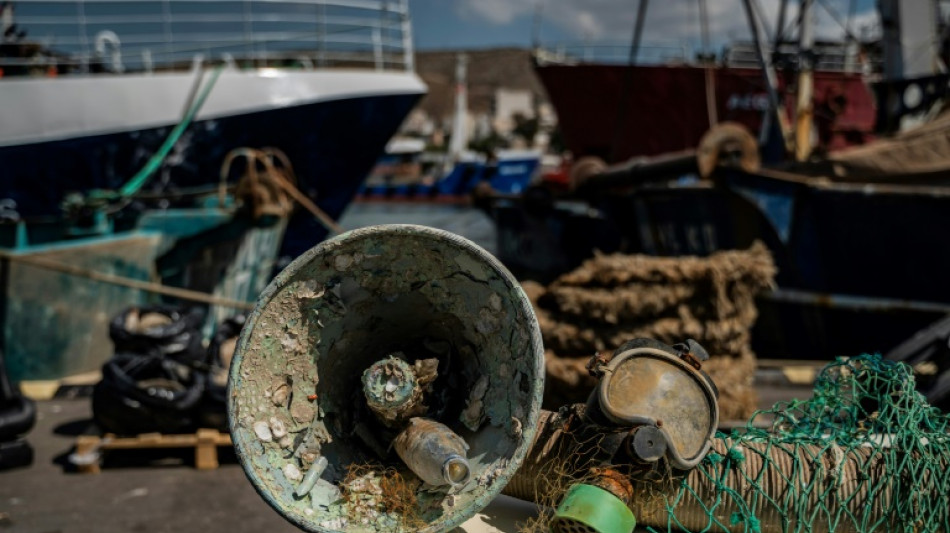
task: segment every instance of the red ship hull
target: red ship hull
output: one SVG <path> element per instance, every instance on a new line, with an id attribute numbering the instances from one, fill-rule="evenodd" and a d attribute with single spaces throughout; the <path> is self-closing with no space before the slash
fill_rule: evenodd
<path id="1" fill-rule="evenodd" d="M 565 145 L 578 157 L 588 155 L 598 156 L 612 163 L 643 155 L 653 155 L 695 147 L 710 125 L 707 103 L 706 68 L 694 66 L 642 66 L 582 64 L 578 65 L 537 65 L 536 70 L 556 110 Z M 868 141 L 874 129 L 875 109 L 872 94 L 861 75 L 838 72 L 815 72 L 814 77 L 815 130 L 818 144 L 822 149 L 832 150 Z M 765 86 L 760 69 L 718 67 L 711 69 L 718 121 L 737 121 L 757 133 L 762 125 L 763 111 L 767 106 Z M 795 92 L 785 90 L 794 84 L 795 76 L 779 74 L 779 88 L 791 121 L 795 103 Z"/>

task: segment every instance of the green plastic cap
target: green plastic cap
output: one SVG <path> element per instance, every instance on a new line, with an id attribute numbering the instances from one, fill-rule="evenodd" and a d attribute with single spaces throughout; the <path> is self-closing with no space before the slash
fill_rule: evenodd
<path id="1" fill-rule="evenodd" d="M 569 489 L 558 507 L 551 525 L 551 533 L 631 533 L 636 526 L 636 518 L 624 502 L 606 490 L 588 484 L 576 484 Z"/>

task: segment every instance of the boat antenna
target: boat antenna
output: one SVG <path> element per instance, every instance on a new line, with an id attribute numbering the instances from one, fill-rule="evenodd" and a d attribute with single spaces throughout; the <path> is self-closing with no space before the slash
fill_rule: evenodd
<path id="1" fill-rule="evenodd" d="M 841 27 L 845 34 L 845 39 L 856 42 L 859 41 L 858 37 L 851 31 L 852 19 L 854 15 L 855 4 L 854 0 L 849 4 L 849 13 L 846 19 L 843 19 L 836 9 L 826 1 L 822 0 L 818 0 L 817 4 L 828 14 L 837 25 Z"/>
<path id="2" fill-rule="evenodd" d="M 460 160 L 467 146 L 466 125 L 468 105 L 467 96 L 467 68 L 469 56 L 461 52 L 456 55 L 456 74 L 455 109 L 453 119 L 452 131 L 446 161 L 447 168 Z"/>
<path id="3" fill-rule="evenodd" d="M 634 30 L 631 41 L 628 59 L 628 67 L 625 72 L 615 123 L 615 127 L 611 144 L 610 162 L 615 162 L 620 156 L 619 141 L 622 137 L 622 131 L 625 124 L 625 116 L 633 75 L 633 69 L 639 49 L 647 7 L 649 0 L 639 0 Z"/>
<path id="4" fill-rule="evenodd" d="M 535 5 L 532 27 L 532 48 L 536 51 L 540 49 L 540 34 L 543 11 L 543 0 L 536 0 Z"/>
<path id="5" fill-rule="evenodd" d="M 853 20 L 856 15 L 857 4 L 857 0 L 849 0 L 848 9 L 848 13 L 846 21 L 846 31 L 850 36 L 852 33 Z"/>
<path id="6" fill-rule="evenodd" d="M 702 50 L 704 55 L 710 52 L 709 20 L 708 17 L 707 4 L 707 0 L 698 0 L 699 14 L 700 21 L 701 41 Z"/>

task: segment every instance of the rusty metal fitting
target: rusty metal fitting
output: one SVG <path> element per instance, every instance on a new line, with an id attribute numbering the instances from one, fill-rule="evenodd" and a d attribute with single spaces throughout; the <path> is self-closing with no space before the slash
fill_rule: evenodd
<path id="1" fill-rule="evenodd" d="M 685 343 L 674 344 L 673 349 L 679 353 L 679 357 L 685 362 L 697 370 L 702 370 L 702 362 L 709 359 L 709 355 L 703 347 L 699 343 L 692 339 L 688 339 Z"/>
<path id="2" fill-rule="evenodd" d="M 604 371 L 604 367 L 608 365 L 611 359 L 612 355 L 610 352 L 600 352 L 591 357 L 586 366 L 588 373 L 593 377 L 599 377 L 603 375 Z"/>
<path id="3" fill-rule="evenodd" d="M 418 360 L 413 366 L 404 360 L 404 354 L 398 352 L 372 364 L 362 375 L 363 392 L 369 407 L 383 424 L 395 428 L 402 427 L 411 417 L 424 415 L 427 409 L 424 403 L 424 394 L 430 383 L 437 378 L 438 359 Z"/>
<path id="4" fill-rule="evenodd" d="M 595 467 L 590 469 L 591 478 L 588 483 L 607 491 L 619 499 L 625 504 L 629 504 L 633 498 L 634 488 L 629 476 L 609 467 Z"/>
<path id="5" fill-rule="evenodd" d="M 624 442 L 628 455 L 635 460 L 646 463 L 654 463 L 664 456 L 667 452 L 668 447 L 666 438 L 662 433 L 660 429 L 662 425 L 659 420 L 657 426 L 640 426 L 633 429 L 629 432 Z"/>

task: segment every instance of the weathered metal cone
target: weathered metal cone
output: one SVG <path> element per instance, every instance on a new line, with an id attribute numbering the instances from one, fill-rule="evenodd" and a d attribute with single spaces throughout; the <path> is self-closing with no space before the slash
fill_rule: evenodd
<path id="1" fill-rule="evenodd" d="M 396 225 L 363 228 L 321 243 L 295 260 L 265 289 L 244 328 L 230 370 L 228 404 L 233 442 L 247 475 L 263 498 L 287 519 L 307 531 L 447 531 L 474 515 L 497 495 L 526 455 L 537 428 L 543 382 L 543 349 L 536 319 L 521 286 L 495 258 L 469 241 L 441 230 L 418 226 Z M 438 376 L 425 396 L 426 416 L 447 426 L 467 443 L 468 481 L 461 486 L 425 484 L 406 468 L 390 445 L 397 431 L 380 423 L 366 404 L 360 377 L 373 363 L 398 351 L 417 359 L 438 358 Z M 311 488 L 306 473 L 322 456 L 329 462 Z M 410 491 L 394 491 L 394 478 Z M 306 477 L 305 489 L 294 493 Z"/>

